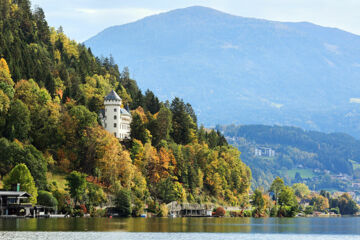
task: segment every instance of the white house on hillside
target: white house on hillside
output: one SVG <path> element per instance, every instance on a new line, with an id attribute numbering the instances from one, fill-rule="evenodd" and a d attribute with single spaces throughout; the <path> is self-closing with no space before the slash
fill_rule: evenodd
<path id="1" fill-rule="evenodd" d="M 105 129 L 111 133 L 116 137 L 121 140 L 123 140 L 130 137 L 130 130 L 131 132 L 130 126 L 132 119 L 131 115 L 129 111 L 123 108 L 121 108 L 122 100 L 113 89 L 104 99 L 105 109 L 100 112 L 100 117 L 102 125 Z"/>

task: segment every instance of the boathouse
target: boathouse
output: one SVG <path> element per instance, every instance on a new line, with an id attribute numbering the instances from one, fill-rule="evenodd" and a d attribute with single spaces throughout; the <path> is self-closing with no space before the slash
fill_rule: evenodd
<path id="1" fill-rule="evenodd" d="M 213 206 L 205 204 L 195 204 L 185 203 L 179 204 L 179 203 L 175 201 L 168 204 L 167 205 L 169 211 L 169 215 L 171 216 L 178 217 L 208 217 L 212 216 L 212 212 Z"/>
<path id="2" fill-rule="evenodd" d="M 32 204 L 28 203 L 20 203 L 25 200 L 26 200 L 32 196 L 29 193 L 20 191 L 0 191 L 0 215 L 3 216 L 15 215 L 18 216 L 27 216 L 31 215 L 31 212 Z"/>

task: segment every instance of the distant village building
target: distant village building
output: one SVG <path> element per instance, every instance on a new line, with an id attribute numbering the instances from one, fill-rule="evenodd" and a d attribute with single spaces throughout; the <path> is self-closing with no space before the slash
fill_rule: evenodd
<path id="1" fill-rule="evenodd" d="M 254 155 L 256 156 L 273 157 L 275 156 L 275 150 L 271 149 L 272 148 L 259 147 L 255 147 Z"/>
<path id="2" fill-rule="evenodd" d="M 102 125 L 108 132 L 112 133 L 116 137 L 121 140 L 128 139 L 130 138 L 130 130 L 131 132 L 130 126 L 132 119 L 129 109 L 125 109 L 121 107 L 122 103 L 122 100 L 114 90 L 113 90 L 105 97 L 104 101 L 105 109 L 100 112 L 100 118 Z"/>

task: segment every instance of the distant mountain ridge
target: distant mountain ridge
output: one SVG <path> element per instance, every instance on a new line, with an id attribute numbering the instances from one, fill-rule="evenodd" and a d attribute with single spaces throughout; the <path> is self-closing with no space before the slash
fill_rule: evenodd
<path id="1" fill-rule="evenodd" d="M 333 28 L 327 28 L 304 22 L 295 23 L 271 21 L 234 16 L 212 9 L 197 6 L 172 11 L 148 17 L 133 23 L 108 28 L 84 43 L 97 55 L 107 56 L 112 54 L 119 67 L 128 66 L 131 73 L 143 90 L 150 88 L 163 99 L 179 96 L 192 103 L 199 116 L 199 122 L 209 126 L 217 124 L 237 123 L 294 125 L 309 129 L 328 132 L 341 131 L 360 137 L 360 83 L 360 36 Z"/>

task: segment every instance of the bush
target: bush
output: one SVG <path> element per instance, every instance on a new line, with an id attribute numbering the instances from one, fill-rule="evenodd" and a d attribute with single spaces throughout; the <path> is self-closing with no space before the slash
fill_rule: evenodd
<path id="1" fill-rule="evenodd" d="M 246 217 L 251 217 L 252 215 L 252 211 L 250 210 L 245 210 L 243 216 Z"/>
<path id="2" fill-rule="evenodd" d="M 314 209 L 313 206 L 307 206 L 305 209 L 304 213 L 307 215 L 309 215 L 313 214 Z"/>
<path id="3" fill-rule="evenodd" d="M 225 212 L 226 213 L 224 208 L 222 207 L 218 207 L 215 212 L 215 215 L 219 217 L 221 217 L 225 216 Z"/>
<path id="4" fill-rule="evenodd" d="M 336 214 L 340 214 L 340 211 L 338 207 L 334 208 L 332 208 L 331 207 L 330 212 L 332 212 Z"/>
<path id="5" fill-rule="evenodd" d="M 162 217 L 167 217 L 168 215 L 168 208 L 166 204 L 164 203 L 160 205 L 160 209 L 159 216 Z"/>
<path id="6" fill-rule="evenodd" d="M 277 217 L 278 215 L 278 209 L 276 205 L 272 208 L 271 207 L 270 216 L 271 217 Z"/>
<path id="7" fill-rule="evenodd" d="M 90 215 L 92 216 L 90 217 L 104 217 L 106 214 L 106 209 L 97 209 L 93 208 L 91 211 Z"/>
<path id="8" fill-rule="evenodd" d="M 58 202 L 57 200 L 50 192 L 44 191 L 42 191 L 42 190 L 38 192 L 37 203 L 40 205 L 51 207 L 57 208 L 56 207 L 58 206 Z"/>

